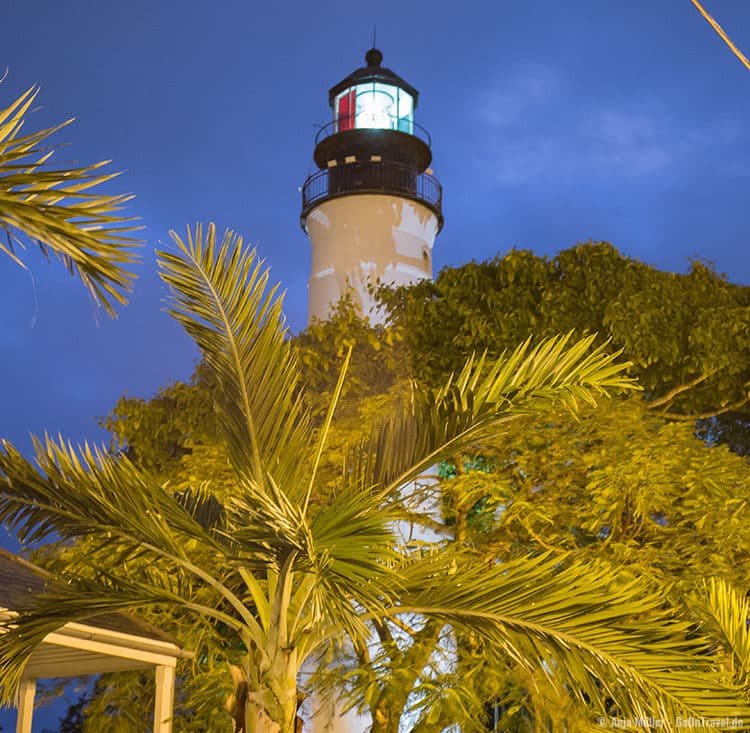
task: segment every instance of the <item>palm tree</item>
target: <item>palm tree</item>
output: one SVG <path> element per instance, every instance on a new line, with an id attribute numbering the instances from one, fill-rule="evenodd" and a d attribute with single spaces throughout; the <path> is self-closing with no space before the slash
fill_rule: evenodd
<path id="1" fill-rule="evenodd" d="M 32 87 L 15 100 L 8 108 L 0 111 L 0 228 L 5 236 L 0 241 L 0 250 L 24 268 L 15 246 L 24 248 L 24 237 L 37 243 L 45 254 L 52 252 L 86 285 L 96 303 L 103 305 L 110 315 L 114 315 L 114 303 L 127 303 L 124 293 L 130 290 L 134 276 L 128 267 L 137 259 L 130 248 L 137 242 L 131 236 L 134 229 L 133 220 L 118 213 L 131 196 L 94 193 L 93 189 L 115 177 L 118 173 L 101 173 L 108 160 L 90 166 L 65 168 L 55 170 L 44 167 L 54 150 L 45 144 L 50 137 L 74 120 L 68 120 L 56 126 L 25 135 L 20 135 L 26 116 L 39 93 L 38 87 Z"/>
<path id="2" fill-rule="evenodd" d="M 374 624 L 419 616 L 476 636 L 494 651 L 583 700 L 602 715 L 614 699 L 621 716 L 661 717 L 669 729 L 677 714 L 715 716 L 747 713 L 734 690 L 716 680 L 706 642 L 668 609 L 658 591 L 640 580 L 611 577 L 611 567 L 579 565 L 562 557 L 534 557 L 488 566 L 449 546 L 435 552 L 398 545 L 395 534 L 402 488 L 432 465 L 490 431 L 511 429 L 516 417 L 559 399 L 574 409 L 578 403 L 632 385 L 612 356 L 591 348 L 592 338 L 570 345 L 568 336 L 549 340 L 533 348 L 527 343 L 492 365 L 476 358 L 439 390 L 414 387 L 410 398 L 353 448 L 334 485 L 322 486 L 319 470 L 336 401 L 342 389 L 348 356 L 323 425 L 315 425 L 309 415 L 294 350 L 286 337 L 281 296 L 254 254 L 230 231 L 218 243 L 213 225 L 204 233 L 200 226 L 183 241 L 173 233 L 177 251 L 160 253 L 161 276 L 171 289 L 171 313 L 197 342 L 216 383 L 214 397 L 235 478 L 232 496 L 218 498 L 207 484 L 177 495 L 165 489 L 123 456 L 86 445 L 76 448 L 61 439 L 36 440 L 36 467 L 7 442 L 0 453 L 0 519 L 17 529 L 22 542 L 36 542 L 55 533 L 64 540 L 88 537 L 87 554 L 17 615 L 0 639 L 0 682 L 3 702 L 11 703 L 27 657 L 47 634 L 68 622 L 107 612 L 155 606 L 179 609 L 236 637 L 240 660 L 229 668 L 235 691 L 228 703 L 238 731 L 249 733 L 293 733 L 296 724 L 299 673 L 303 663 L 322 651 L 368 644 Z"/>

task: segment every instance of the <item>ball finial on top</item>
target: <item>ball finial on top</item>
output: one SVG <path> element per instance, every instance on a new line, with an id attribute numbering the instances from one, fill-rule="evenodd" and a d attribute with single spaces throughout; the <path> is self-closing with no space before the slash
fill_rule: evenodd
<path id="1" fill-rule="evenodd" d="M 366 62 L 369 67 L 375 67 L 380 66 L 383 58 L 382 52 L 377 49 L 373 47 L 366 52 L 365 58 Z"/>

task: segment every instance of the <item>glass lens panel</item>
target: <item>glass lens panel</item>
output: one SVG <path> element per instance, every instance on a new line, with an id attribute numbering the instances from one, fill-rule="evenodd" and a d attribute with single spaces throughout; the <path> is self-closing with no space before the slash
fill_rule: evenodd
<path id="1" fill-rule="evenodd" d="M 337 96 L 334 101 L 335 117 L 335 132 L 354 128 L 355 120 L 355 112 L 354 108 L 355 100 L 355 88 L 349 88 Z"/>
<path id="2" fill-rule="evenodd" d="M 397 87 L 376 82 L 356 86 L 356 118 L 355 127 L 362 128 L 392 129 L 396 127 L 396 101 Z"/>
<path id="3" fill-rule="evenodd" d="M 399 89 L 398 100 L 398 124 L 397 129 L 404 132 L 411 134 L 413 133 L 413 113 L 414 109 L 412 96 L 402 89 Z"/>

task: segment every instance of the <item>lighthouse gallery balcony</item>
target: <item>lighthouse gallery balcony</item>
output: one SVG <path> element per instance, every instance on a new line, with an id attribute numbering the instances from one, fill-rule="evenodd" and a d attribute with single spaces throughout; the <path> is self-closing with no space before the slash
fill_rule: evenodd
<path id="1" fill-rule="evenodd" d="M 375 161 L 369 160 L 339 164 L 319 171 L 308 177 L 302 188 L 302 205 L 301 222 L 303 227 L 308 213 L 325 200 L 353 194 L 393 194 L 411 199 L 424 205 L 434 213 L 438 220 L 438 232 L 443 226 L 442 204 L 442 187 L 436 178 L 426 171 L 422 172 L 415 167 L 392 161 Z"/>

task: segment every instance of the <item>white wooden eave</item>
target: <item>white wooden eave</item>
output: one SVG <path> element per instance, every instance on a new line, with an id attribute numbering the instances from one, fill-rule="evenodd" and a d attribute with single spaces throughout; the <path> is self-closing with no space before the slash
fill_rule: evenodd
<path id="1" fill-rule="evenodd" d="M 42 643 L 32 654 L 24 670 L 18 696 L 18 715 L 16 733 L 31 733 L 36 680 L 40 678 L 73 677 L 110 672 L 154 668 L 156 688 L 153 733 L 171 733 L 174 695 L 175 670 L 177 658 L 191 658 L 191 653 L 181 650 L 175 643 L 72 621 L 55 632 L 47 635 Z M 0 619 L 12 618 L 16 613 L 0 608 Z"/>

